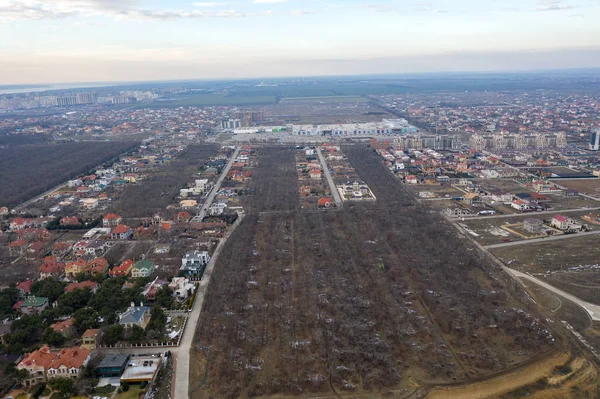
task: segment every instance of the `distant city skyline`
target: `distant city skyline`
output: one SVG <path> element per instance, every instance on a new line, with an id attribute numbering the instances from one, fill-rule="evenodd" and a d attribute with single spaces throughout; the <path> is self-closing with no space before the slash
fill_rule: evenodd
<path id="1" fill-rule="evenodd" d="M 497 71 L 600 67 L 600 0 L 481 0 L 430 1 L 414 0 L 254 0 L 192 1 L 172 0 L 0 0 L 0 84 L 26 84 L 171 80 L 408 73 L 422 72 Z"/>

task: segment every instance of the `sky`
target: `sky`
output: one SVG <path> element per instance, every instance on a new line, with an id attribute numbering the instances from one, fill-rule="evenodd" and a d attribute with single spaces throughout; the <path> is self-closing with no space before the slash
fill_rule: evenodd
<path id="1" fill-rule="evenodd" d="M 0 84 L 21 84 L 230 78 L 467 71 L 493 71 L 600 67 L 600 0 L 246 0 L 0 0 Z"/>

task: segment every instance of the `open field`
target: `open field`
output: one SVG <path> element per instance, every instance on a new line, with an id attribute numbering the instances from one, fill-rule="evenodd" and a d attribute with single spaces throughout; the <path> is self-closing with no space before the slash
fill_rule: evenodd
<path id="1" fill-rule="evenodd" d="M 245 105 L 251 105 L 272 104 L 276 102 L 277 98 L 271 95 L 261 95 L 253 96 L 216 94 L 209 93 L 205 94 L 195 94 L 183 95 L 170 100 L 158 101 L 148 104 L 140 104 L 137 108 L 166 108 L 189 107 L 215 106 L 224 105 L 238 106 Z"/>
<path id="2" fill-rule="evenodd" d="M 578 192 L 600 197 L 600 179 L 581 179 L 565 180 L 562 179 L 558 180 L 553 180 L 555 183 L 573 190 L 577 190 Z"/>
<path id="3" fill-rule="evenodd" d="M 531 218 L 550 221 L 553 215 L 551 214 L 543 214 L 541 215 L 536 212 L 525 213 L 520 216 L 508 217 L 480 218 L 472 220 L 467 218 L 459 223 L 478 235 L 472 237 L 483 245 L 502 244 L 506 238 L 512 241 L 520 241 L 525 239 L 521 236 L 510 231 L 501 228 L 505 226 L 512 230 L 525 235 L 531 235 L 531 233 L 527 233 L 522 229 L 522 224 L 525 219 Z M 580 217 L 591 213 L 588 211 L 579 211 L 575 212 L 564 213 L 569 217 L 574 219 L 581 223 L 588 223 L 590 230 L 596 230 L 600 229 L 600 225 L 587 222 Z M 543 232 L 536 237 L 529 237 L 534 238 L 547 237 Z M 550 228 L 544 228 L 544 230 L 554 230 Z M 573 238 L 566 240 L 570 242 Z M 557 230 L 556 234 L 560 234 Z"/>
<path id="4" fill-rule="evenodd" d="M 331 103 L 361 102 L 366 102 L 367 100 L 366 98 L 359 96 L 318 96 L 316 97 L 286 97 L 281 99 L 281 103 L 306 102 Z"/>
<path id="5" fill-rule="evenodd" d="M 297 175 L 286 175 L 288 167 L 294 168 L 293 150 L 288 160 L 284 149 L 260 149 L 253 185 L 256 189 L 247 216 L 228 242 L 216 266 L 199 322 L 190 365 L 191 398 L 217 397 L 230 398 L 258 396 L 339 395 L 378 396 L 385 393 L 400 396 L 419 390 L 424 392 L 437 384 L 471 381 L 515 366 L 552 350 L 556 345 L 545 324 L 524 310 L 488 268 L 494 267 L 482 261 L 475 250 L 455 234 L 452 226 L 423 206 L 417 204 L 384 167 L 377 156 L 363 147 L 349 147 L 344 150 L 359 174 L 376 195 L 378 201 L 366 204 L 348 203 L 342 211 L 300 211 L 290 196 L 278 195 L 273 183 L 260 182 L 264 179 L 281 179 L 280 184 L 291 185 Z M 279 168 L 272 168 L 270 158 L 277 161 Z"/>
<path id="6" fill-rule="evenodd" d="M 179 193 L 206 162 L 217 152 L 219 147 L 213 144 L 204 144 L 202 145 L 191 145 L 169 164 L 154 172 L 148 180 L 136 185 L 128 185 L 120 195 L 119 199 L 111 205 L 111 210 L 125 217 L 147 217 L 152 214 L 164 210 L 175 198 Z"/>
<path id="7" fill-rule="evenodd" d="M 52 188 L 62 182 L 71 179 L 124 152 L 136 146 L 135 142 L 118 141 L 120 142 L 84 142 L 42 145 L 33 145 L 13 146 L 6 148 L 0 148 L 0 206 L 12 206 L 27 200 Z"/>
<path id="8" fill-rule="evenodd" d="M 551 284 L 584 300 L 600 305 L 600 266 L 598 260 L 600 256 L 600 238 L 596 236 L 583 237 L 545 243 L 538 243 L 502 248 L 493 249 L 492 253 L 509 266 L 523 272 L 533 274 Z"/>

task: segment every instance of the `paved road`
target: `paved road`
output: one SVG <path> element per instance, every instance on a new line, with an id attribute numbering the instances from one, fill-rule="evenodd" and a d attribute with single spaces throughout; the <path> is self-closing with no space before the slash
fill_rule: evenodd
<path id="1" fill-rule="evenodd" d="M 589 207 L 585 208 L 578 208 L 563 210 L 556 210 L 536 212 L 530 212 L 513 214 L 505 215 L 481 216 L 475 217 L 464 217 L 465 221 L 471 220 L 486 219 L 502 218 L 521 217 L 543 215 L 550 214 L 554 215 L 559 214 L 575 212 L 590 211 L 597 209 L 596 207 Z"/>
<path id="2" fill-rule="evenodd" d="M 160 347 L 138 348 L 100 348 L 99 351 L 110 353 L 143 354 L 158 354 L 170 351 L 176 359 L 177 364 L 174 375 L 174 399 L 189 399 L 189 374 L 190 352 L 193 342 L 197 325 L 204 301 L 207 288 L 209 284 L 215 264 L 227 240 L 231 234 L 238 226 L 244 218 L 245 214 L 241 214 L 231 228 L 228 233 L 219 243 L 206 269 L 202 280 L 200 281 L 193 308 L 188 314 L 188 319 L 179 347 Z"/>
<path id="3" fill-rule="evenodd" d="M 341 197 L 337 188 L 333 181 L 332 177 L 328 168 L 325 160 L 320 148 L 317 147 L 317 153 L 326 178 L 327 180 L 335 202 L 338 207 L 342 207 L 343 203 Z"/>
<path id="4" fill-rule="evenodd" d="M 525 273 L 523 273 L 507 267 L 502 267 L 506 272 L 516 277 L 526 279 L 535 283 L 549 290 L 555 294 L 560 296 L 575 303 L 583 308 L 590 316 L 594 321 L 600 321 L 600 306 L 582 300 L 572 295 L 549 284 L 537 278 Z"/>
<path id="5" fill-rule="evenodd" d="M 564 235 L 550 236 L 542 238 L 517 241 L 498 244 L 488 245 L 483 248 L 487 249 L 491 249 L 507 247 L 519 245 L 524 245 L 528 244 L 544 242 L 560 240 L 579 237 L 585 236 L 596 235 L 600 234 L 600 230 L 596 230 L 598 231 L 584 232 L 573 234 Z"/>
<path id="6" fill-rule="evenodd" d="M 185 330 L 179 346 L 176 350 L 177 354 L 177 361 L 175 395 L 174 399 L 189 399 L 189 374 L 190 352 L 194 338 L 197 325 L 204 301 L 207 288 L 209 284 L 216 261 L 222 250 L 228 238 L 241 222 L 245 215 L 241 214 L 227 234 L 219 243 L 206 269 L 202 279 L 199 284 L 193 308 L 189 315 Z M 224 174 L 228 173 L 224 170 Z"/>
<path id="7" fill-rule="evenodd" d="M 230 170 L 234 161 L 237 157 L 240 151 L 240 148 L 237 148 L 234 152 L 232 156 L 220 176 L 203 205 L 198 215 L 200 219 L 204 218 L 205 214 L 212 203 L 217 193 L 220 189 L 221 184 L 226 177 Z"/>

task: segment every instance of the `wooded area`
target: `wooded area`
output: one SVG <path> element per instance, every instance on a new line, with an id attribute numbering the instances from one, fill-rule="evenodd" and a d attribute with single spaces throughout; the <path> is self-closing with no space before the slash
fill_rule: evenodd
<path id="1" fill-rule="evenodd" d="M 109 160 L 131 148 L 135 147 L 138 143 L 130 142 L 111 141 L 113 142 L 79 142 L 55 144 L 11 146 L 0 149 L 0 206 L 12 206 L 36 196 L 67 180 L 74 178 L 104 162 Z"/>
<path id="2" fill-rule="evenodd" d="M 342 211 L 255 212 L 270 209 L 291 209 L 291 195 L 274 195 L 275 189 L 255 190 L 254 207 L 230 239 L 216 265 L 199 323 L 191 364 L 191 396 L 195 398 L 215 396 L 229 398 L 309 393 L 374 392 L 411 387 L 411 381 L 423 384 L 445 383 L 472 379 L 507 368 L 551 349 L 555 343 L 545 325 L 522 309 L 481 261 L 475 252 L 441 217 L 416 203 L 383 166 L 379 158 L 364 146 L 344 148 L 354 167 L 378 198 L 376 203 L 347 204 Z M 272 166 L 269 159 L 289 162 L 281 157 L 284 149 L 263 149 L 254 184 L 259 188 L 272 185 L 259 179 L 276 180 L 284 187 L 291 186 L 295 177 L 284 178 L 288 165 Z"/>
<path id="3" fill-rule="evenodd" d="M 119 199 L 112 207 L 113 211 L 124 217 L 150 217 L 155 213 L 163 211 L 172 203 L 182 188 L 185 188 L 188 182 L 193 181 L 193 176 L 198 173 L 201 166 L 208 162 L 211 156 L 215 155 L 219 148 L 216 144 L 203 144 L 201 145 L 190 145 L 175 159 L 165 166 L 154 172 L 149 179 L 140 184 L 127 186 L 120 195 Z"/>

